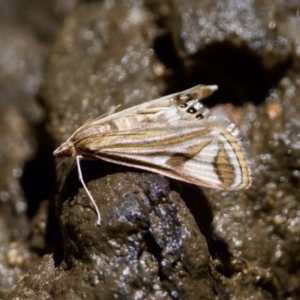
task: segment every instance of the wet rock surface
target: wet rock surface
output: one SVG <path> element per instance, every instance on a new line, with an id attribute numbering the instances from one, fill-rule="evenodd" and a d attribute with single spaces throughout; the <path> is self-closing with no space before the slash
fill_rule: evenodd
<path id="1" fill-rule="evenodd" d="M 81 297 L 85 295 L 89 298 L 103 297 L 103 299 L 117 298 L 140 299 L 167 299 L 187 297 L 193 299 L 214 299 L 213 285 L 209 278 L 209 256 L 205 239 L 199 231 L 193 218 L 177 193 L 169 188 L 168 181 L 160 176 L 143 173 L 139 174 L 126 172 L 125 174 L 116 174 L 107 176 L 100 180 L 91 181 L 90 188 L 94 191 L 96 200 L 101 207 L 102 221 L 100 228 L 95 228 L 95 214 L 83 190 L 70 203 L 63 203 L 61 222 L 66 243 L 65 255 L 65 261 L 70 270 L 67 277 L 58 284 L 57 289 L 62 288 L 66 298 L 71 298 L 73 293 Z M 86 282 L 86 290 L 78 289 L 78 282 Z"/>
<path id="2" fill-rule="evenodd" d="M 189 1 L 157 1 L 133 2 L 95 1 L 86 2 L 60 1 L 59 5 L 50 1 L 43 6 L 32 0 L 22 5 L 7 1 L 0 12 L 0 100 L 1 162 L 0 193 L 0 230 L 1 296 L 10 299 L 271 299 L 300 299 L 300 242 L 299 161 L 300 103 L 299 87 L 300 7 L 297 2 L 261 1 Z M 54 162 L 51 152 L 85 121 L 95 118 L 121 104 L 121 109 L 158 97 L 164 93 L 178 91 L 198 83 L 219 84 L 219 91 L 205 103 L 209 106 L 224 103 L 212 109 L 213 113 L 227 116 L 239 126 L 252 169 L 253 185 L 249 190 L 233 193 L 204 189 L 166 179 L 161 176 L 98 161 L 82 162 L 83 176 L 101 211 L 102 221 L 100 228 L 95 227 L 96 214 L 78 179 L 77 170 L 72 159 L 56 162 L 56 180 Z"/>

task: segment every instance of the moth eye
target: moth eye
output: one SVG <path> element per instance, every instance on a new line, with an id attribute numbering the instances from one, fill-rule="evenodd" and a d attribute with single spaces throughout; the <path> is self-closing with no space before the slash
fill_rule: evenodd
<path id="1" fill-rule="evenodd" d="M 197 114 L 196 117 L 196 119 L 200 119 L 199 120 L 204 118 L 203 114 L 199 113 L 201 114 Z"/>
<path id="2" fill-rule="evenodd" d="M 197 111 L 195 108 L 192 107 L 188 109 L 187 112 L 193 114 Z"/>

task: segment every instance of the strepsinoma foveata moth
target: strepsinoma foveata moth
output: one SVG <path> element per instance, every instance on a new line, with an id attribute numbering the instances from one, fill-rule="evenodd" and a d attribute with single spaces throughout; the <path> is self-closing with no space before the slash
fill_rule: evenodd
<path id="1" fill-rule="evenodd" d="M 138 105 L 99 119 L 94 120 L 85 124 L 76 130 L 69 138 L 54 151 L 55 157 L 66 157 L 75 156 L 80 180 L 97 213 L 97 225 L 100 225 L 101 219 L 100 211 L 84 181 L 80 166 L 80 159 L 100 159 L 110 162 L 146 170 L 164 175 L 171 178 L 202 186 L 225 190 L 237 190 L 248 188 L 251 184 L 250 170 L 239 142 L 238 131 L 234 124 L 227 119 L 209 115 L 209 110 L 202 105 L 201 100 L 209 96 L 217 89 L 216 85 L 198 85 L 189 89 Z"/>

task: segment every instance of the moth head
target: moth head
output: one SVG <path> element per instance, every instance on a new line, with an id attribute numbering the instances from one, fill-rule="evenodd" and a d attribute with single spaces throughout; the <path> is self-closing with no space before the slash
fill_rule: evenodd
<path id="1" fill-rule="evenodd" d="M 59 146 L 53 153 L 54 156 L 59 157 L 70 157 L 74 155 L 75 155 L 76 151 L 75 152 L 74 144 L 69 140 Z"/>

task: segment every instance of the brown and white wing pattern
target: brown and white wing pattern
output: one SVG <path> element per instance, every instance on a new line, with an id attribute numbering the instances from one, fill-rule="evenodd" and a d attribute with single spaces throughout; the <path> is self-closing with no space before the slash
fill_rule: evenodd
<path id="1" fill-rule="evenodd" d="M 209 110 L 202 105 L 201 100 L 211 94 L 218 87 L 214 86 L 197 86 L 188 90 L 151 101 L 125 110 L 102 119 L 93 121 L 82 126 L 59 148 L 54 153 L 58 156 L 65 156 L 75 154 L 87 158 L 101 159 L 116 163 L 156 172 L 167 176 L 199 185 L 226 190 L 233 190 L 247 188 L 251 183 L 248 165 L 238 140 L 236 127 L 226 119 L 209 116 Z"/>
<path id="2" fill-rule="evenodd" d="M 225 190 L 237 190 L 249 187 L 251 183 L 250 172 L 248 165 L 239 142 L 238 131 L 232 123 L 226 119 L 209 116 L 209 110 L 202 105 L 201 101 L 217 89 L 217 86 L 206 86 L 198 85 L 188 90 L 144 103 L 127 109 L 101 119 L 97 119 L 85 124 L 73 133 L 70 138 L 54 151 L 54 155 L 58 157 L 66 157 L 75 155 L 80 179 L 97 212 L 97 224 L 100 225 L 100 212 L 92 196 L 84 182 L 80 167 L 80 159 L 101 159 L 118 164 L 125 165 L 155 172 L 169 177 L 198 185 Z"/>
<path id="3" fill-rule="evenodd" d="M 197 85 L 187 90 L 169 95 L 126 109 L 103 118 L 97 119 L 87 123 L 82 126 L 75 131 L 69 140 L 73 138 L 78 132 L 89 128 L 98 129 L 101 133 L 106 132 L 110 132 L 113 130 L 122 130 L 131 129 L 139 126 L 139 123 L 148 118 L 156 118 L 157 114 L 162 114 L 173 106 L 179 107 L 180 106 L 185 106 L 192 101 L 199 103 L 204 99 L 210 96 L 215 91 L 219 88 L 215 85 L 211 85 L 207 86 L 203 85 Z"/>
<path id="4" fill-rule="evenodd" d="M 250 185 L 250 174 L 246 160 L 238 141 L 228 129 L 224 128 L 224 120 L 220 123 L 216 118 L 211 117 L 201 121 L 182 120 L 180 123 L 174 122 L 164 122 L 158 123 L 146 122 L 131 130 L 119 131 L 106 134 L 101 137 L 101 145 L 93 139 L 80 139 L 75 143 L 75 147 L 80 154 L 84 156 L 89 156 L 92 152 L 94 157 L 108 161 L 151 171 L 173 178 L 195 184 L 219 189 L 230 190 L 235 190 L 246 188 Z"/>

